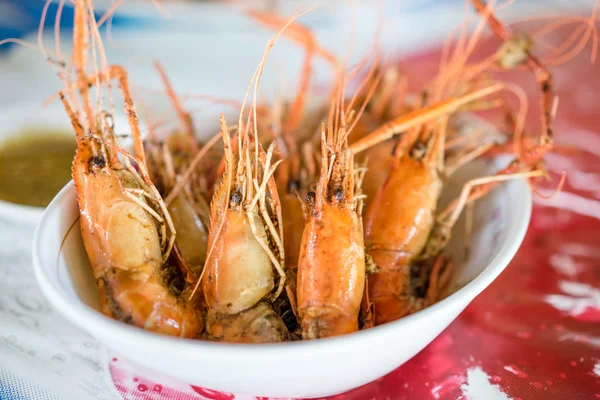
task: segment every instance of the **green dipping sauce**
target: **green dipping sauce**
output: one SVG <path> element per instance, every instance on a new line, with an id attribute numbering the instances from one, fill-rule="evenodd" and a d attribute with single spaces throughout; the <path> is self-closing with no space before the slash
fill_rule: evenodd
<path id="1" fill-rule="evenodd" d="M 76 143 L 73 135 L 52 131 L 28 131 L 12 136 L 0 144 L 0 200 L 29 206 L 46 207 L 59 191 L 71 178 L 71 165 L 75 155 Z"/>

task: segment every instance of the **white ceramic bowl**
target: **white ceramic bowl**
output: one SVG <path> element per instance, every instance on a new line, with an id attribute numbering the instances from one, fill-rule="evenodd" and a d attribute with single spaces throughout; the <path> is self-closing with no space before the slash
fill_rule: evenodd
<path id="1" fill-rule="evenodd" d="M 336 338 L 279 344 L 245 345 L 186 340 L 154 334 L 110 319 L 97 311 L 97 292 L 80 235 L 75 189 L 71 182 L 59 193 L 46 210 L 36 231 L 33 246 L 34 267 L 38 282 L 50 303 L 66 318 L 120 354 L 144 366 L 194 385 L 232 393 L 279 397 L 317 397 L 340 393 L 370 382 L 392 371 L 419 352 L 448 326 L 470 302 L 502 272 L 516 252 L 528 227 L 532 203 L 530 190 L 524 181 L 513 181 L 502 184 L 476 204 L 471 255 L 467 263 L 461 263 L 463 251 L 460 221 L 449 249 L 455 256 L 456 266 L 451 293 L 445 299 L 413 315 L 379 327 Z M 462 169 L 447 186 L 444 202 L 455 195 L 467 178 L 488 174 L 506 162 L 477 161 Z"/>

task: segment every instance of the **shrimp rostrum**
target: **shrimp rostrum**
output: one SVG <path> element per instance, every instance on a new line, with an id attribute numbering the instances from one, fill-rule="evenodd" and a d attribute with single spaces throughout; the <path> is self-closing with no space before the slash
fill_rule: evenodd
<path id="1" fill-rule="evenodd" d="M 173 284 L 177 272 L 170 262 L 175 232 L 165 205 L 147 173 L 136 113 L 130 96 L 126 72 L 121 66 L 105 66 L 99 73 L 90 77 L 85 74 L 87 42 L 90 31 L 99 36 L 93 14 L 81 0 L 75 5 L 74 62 L 78 83 L 65 82 L 68 88 L 60 96 L 77 136 L 77 148 L 72 168 L 81 218 L 80 223 L 83 241 L 99 290 L 100 311 L 113 318 L 155 332 L 194 339 L 202 331 L 203 321 L 196 307 L 181 296 L 182 287 Z M 105 83 L 110 97 L 110 82 L 114 79 L 118 80 L 124 97 L 125 109 L 134 141 L 135 156 L 128 153 L 117 144 L 113 130 L 111 113 L 99 110 L 99 104 L 92 108 L 88 96 L 93 85 L 100 94 Z M 77 87 L 80 95 L 76 96 L 72 87 Z M 73 107 L 82 103 L 83 111 Z M 132 161 L 136 162 L 138 169 L 132 167 Z"/>

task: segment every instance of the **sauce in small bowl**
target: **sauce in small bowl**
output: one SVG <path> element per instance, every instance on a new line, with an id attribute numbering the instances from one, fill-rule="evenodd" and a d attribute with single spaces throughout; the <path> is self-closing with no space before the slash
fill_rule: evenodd
<path id="1" fill-rule="evenodd" d="M 25 206 L 40 207 L 46 207 L 54 197 L 71 178 L 71 164 L 75 154 L 76 144 L 74 136 L 67 131 L 41 130 L 33 131 L 24 131 L 16 133 L 0 144 L 0 200 Z"/>
<path id="2" fill-rule="evenodd" d="M 39 103 L 18 103 L 0 108 L 0 179 L 0 220 L 29 225 L 36 225 L 46 207 L 63 186 L 71 180 L 71 164 L 75 155 L 76 139 L 70 121 L 61 105 L 56 103 L 45 108 Z"/>
<path id="3" fill-rule="evenodd" d="M 0 107 L 0 220 L 4 221 L 9 220 L 19 224 L 37 225 L 46 207 L 57 194 L 71 179 L 71 165 L 75 156 L 76 144 L 76 136 L 63 106 L 58 102 L 44 108 L 40 103 L 21 103 Z M 124 116 L 118 112 L 113 117 L 116 135 L 128 135 L 130 131 L 128 121 Z M 118 141 L 127 150 L 133 146 L 130 138 L 122 138 Z M 145 127 L 141 124 L 142 132 L 146 132 Z"/>

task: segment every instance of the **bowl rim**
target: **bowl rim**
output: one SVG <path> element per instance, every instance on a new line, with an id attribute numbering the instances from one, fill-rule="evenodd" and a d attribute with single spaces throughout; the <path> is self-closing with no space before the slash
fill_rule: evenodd
<path id="1" fill-rule="evenodd" d="M 347 346 L 368 343 L 374 337 L 394 330 L 399 326 L 410 322 L 417 323 L 454 304 L 456 309 L 467 299 L 472 299 L 462 306 L 461 310 L 498 277 L 514 256 L 521 244 L 528 229 L 532 208 L 532 195 L 530 187 L 522 180 L 511 181 L 507 184 L 517 185 L 516 192 L 521 194 L 519 201 L 514 201 L 512 209 L 516 215 L 507 232 L 507 237 L 514 239 L 505 241 L 489 264 L 473 279 L 464 286 L 440 301 L 420 311 L 393 322 L 345 335 L 317 340 L 299 341 L 279 343 L 253 344 L 224 343 L 182 338 L 153 333 L 112 319 L 89 306 L 80 300 L 74 303 L 64 296 L 63 291 L 55 286 L 43 265 L 41 258 L 42 234 L 52 213 L 60 213 L 66 206 L 67 199 L 75 189 L 72 179 L 55 197 L 44 212 L 34 234 L 32 250 L 33 266 L 37 280 L 43 292 L 59 313 L 81 329 L 97 337 L 89 327 L 95 326 L 100 331 L 110 332 L 122 342 L 143 341 L 157 352 L 166 345 L 170 352 L 179 351 L 204 357 L 216 356 L 234 357 L 238 359 L 250 359 L 257 356 L 287 356 L 296 352 L 316 351 L 337 353 Z"/>

